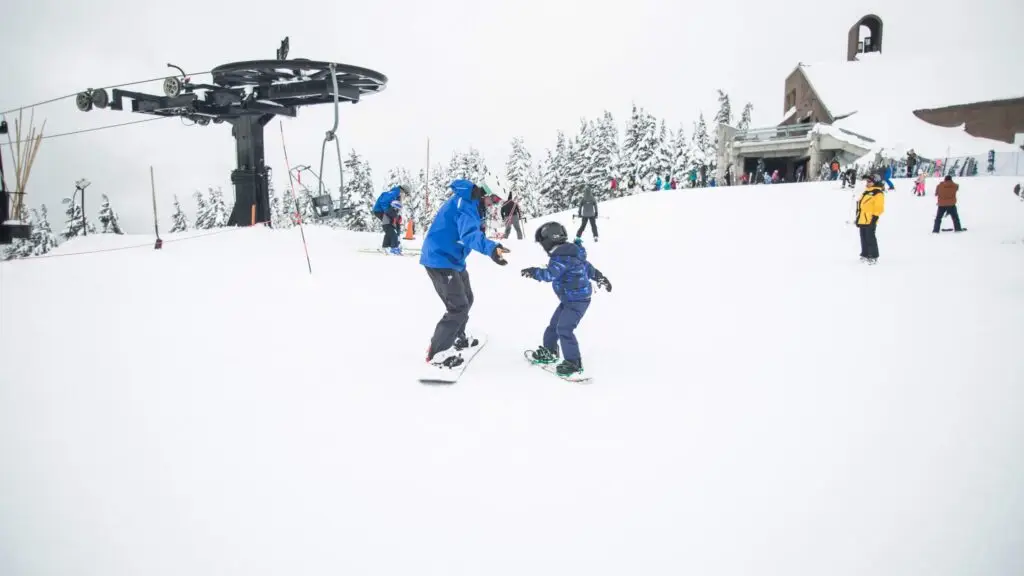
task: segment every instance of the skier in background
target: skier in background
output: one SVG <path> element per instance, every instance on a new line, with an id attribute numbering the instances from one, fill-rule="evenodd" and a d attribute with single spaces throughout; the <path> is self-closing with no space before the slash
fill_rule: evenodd
<path id="1" fill-rule="evenodd" d="M 856 168 L 851 166 L 843 173 L 842 180 L 841 189 L 845 189 L 848 185 L 852 189 L 856 186 L 856 175 L 857 171 Z"/>
<path id="2" fill-rule="evenodd" d="M 502 205 L 500 211 L 500 215 L 505 223 L 504 237 L 508 238 L 512 228 L 514 227 L 517 235 L 517 239 L 523 240 L 523 233 L 520 221 L 522 216 L 519 204 L 513 197 L 512 192 L 510 192 L 507 199 Z"/>
<path id="3" fill-rule="evenodd" d="M 574 332 L 589 307 L 593 290 L 591 280 L 610 293 L 612 288 L 610 281 L 597 269 L 587 261 L 587 254 L 580 241 L 567 243 L 567 231 L 559 222 L 548 222 L 536 230 L 535 239 L 550 257 L 546 268 L 531 267 L 521 270 L 522 277 L 544 282 L 551 282 L 560 302 L 543 334 L 543 344 L 532 353 L 533 362 L 539 364 L 553 364 L 559 359 L 559 342 L 565 359 L 555 370 L 558 375 L 564 377 L 582 373 L 583 367 L 578 342 Z"/>
<path id="4" fill-rule="evenodd" d="M 408 197 L 409 189 L 404 185 L 399 185 L 381 194 L 376 201 L 373 207 L 373 215 L 381 221 L 384 232 L 384 239 L 382 245 L 382 249 L 393 254 L 401 254 L 401 248 L 399 242 L 399 228 L 401 224 L 401 212 L 402 206 L 401 201 L 404 197 Z"/>
<path id="5" fill-rule="evenodd" d="M 860 260 L 871 265 L 876 264 L 879 254 L 876 233 L 877 222 L 884 211 L 884 188 L 881 183 L 881 179 L 877 174 L 872 176 L 866 176 L 867 184 L 858 204 L 856 224 L 859 229 L 861 246 Z"/>
<path id="6" fill-rule="evenodd" d="M 427 362 L 438 369 L 453 369 L 464 363 L 460 351 L 480 343 L 466 334 L 466 327 L 474 298 L 466 265 L 467 257 L 472 249 L 490 257 L 496 263 L 503 266 L 508 264 L 503 255 L 511 251 L 499 244 L 485 237 L 483 217 L 487 209 L 501 200 L 487 189 L 464 179 L 458 179 L 449 184 L 454 193 L 439 209 L 425 237 L 419 263 L 424 266 L 437 294 L 445 306 L 446 312 L 436 326 L 426 357 Z"/>
<path id="7" fill-rule="evenodd" d="M 582 221 L 575 238 L 579 241 L 589 221 L 592 233 L 594 241 L 598 242 L 598 231 L 596 223 L 596 219 L 598 216 L 598 209 L 597 202 L 589 188 L 584 190 L 582 201 L 579 207 L 577 215 Z"/>
<path id="8" fill-rule="evenodd" d="M 883 180 L 887 186 L 889 191 L 894 190 L 894 186 L 891 179 L 893 172 L 892 166 L 891 162 L 886 164 L 884 172 Z"/>
<path id="9" fill-rule="evenodd" d="M 922 169 L 917 172 L 918 174 L 915 183 L 915 189 L 914 191 L 916 196 L 925 196 L 926 172 Z"/>

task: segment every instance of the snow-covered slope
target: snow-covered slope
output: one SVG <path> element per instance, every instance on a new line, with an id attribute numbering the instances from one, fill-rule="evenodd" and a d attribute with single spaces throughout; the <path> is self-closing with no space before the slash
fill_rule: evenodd
<path id="1" fill-rule="evenodd" d="M 356 253 L 356 245 L 378 245 L 379 237 L 307 228 L 314 276 L 308 275 L 298 230 L 245 229 L 148 248 L 0 263 L 0 574 L 99 576 L 338 574 L 703 574 L 707 575 L 1018 574 L 1024 572 L 1021 531 L 1024 520 L 1024 244 L 1024 206 L 1011 194 L 1011 179 L 962 179 L 961 210 L 968 233 L 930 235 L 935 199 L 909 196 L 910 181 L 898 181 L 879 228 L 880 265 L 860 266 L 850 195 L 827 183 L 651 193 L 602 205 L 601 243 L 587 242 L 593 262 L 613 280 L 613 293 L 599 292 L 578 333 L 592 385 L 567 384 L 521 361 L 521 350 L 536 345 L 556 301 L 548 286 L 519 277 L 518 269 L 544 262 L 536 244 L 514 241 L 507 268 L 474 254 L 469 263 L 476 297 L 470 327 L 488 332 L 491 341 L 455 387 L 424 387 L 413 380 L 441 306 L 417 260 Z"/>

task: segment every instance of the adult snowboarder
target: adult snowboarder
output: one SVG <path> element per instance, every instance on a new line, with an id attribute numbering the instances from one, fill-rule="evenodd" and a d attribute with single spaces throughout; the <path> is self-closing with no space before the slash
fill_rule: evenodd
<path id="1" fill-rule="evenodd" d="M 873 265 L 877 263 L 879 253 L 876 235 L 877 222 L 884 211 L 884 189 L 881 178 L 878 174 L 871 176 L 865 176 L 866 186 L 858 204 L 856 224 L 859 229 L 861 246 L 860 261 Z"/>
<path id="2" fill-rule="evenodd" d="M 401 248 L 399 242 L 399 233 L 401 222 L 402 198 L 408 197 L 409 191 L 405 185 L 398 185 L 380 195 L 373 206 L 373 215 L 381 221 L 384 233 L 382 249 L 393 254 L 401 254 Z"/>
<path id="3" fill-rule="evenodd" d="M 594 280 L 609 293 L 612 288 L 610 281 L 587 260 L 587 253 L 578 237 L 574 243 L 567 243 L 567 231 L 559 222 L 548 222 L 536 230 L 535 239 L 550 257 L 546 268 L 531 267 L 521 270 L 521 276 L 539 281 L 552 283 L 554 291 L 560 301 L 543 335 L 543 345 L 532 353 L 533 362 L 540 364 L 551 364 L 557 362 L 559 355 L 559 342 L 564 356 L 564 361 L 556 367 L 558 376 L 567 377 L 582 373 L 583 367 L 577 339 L 574 332 L 589 307 L 593 290 L 590 281 Z"/>
<path id="4" fill-rule="evenodd" d="M 510 192 L 507 199 L 502 205 L 500 211 L 501 217 L 505 223 L 504 237 L 508 238 L 513 226 L 517 235 L 517 239 L 523 240 L 523 233 L 521 225 L 521 219 L 522 215 L 519 204 L 513 197 L 512 192 Z"/>
<path id="5" fill-rule="evenodd" d="M 580 239 L 589 221 L 593 238 L 596 243 L 598 240 L 598 231 L 596 221 L 598 214 L 598 210 L 597 201 L 588 187 L 584 192 L 582 201 L 579 207 L 577 216 L 582 220 L 582 222 L 576 234 L 576 238 Z"/>
<path id="6" fill-rule="evenodd" d="M 454 193 L 439 209 L 425 237 L 419 263 L 424 266 L 437 294 L 445 306 L 446 312 L 436 326 L 426 357 L 427 362 L 438 369 L 453 369 L 462 364 L 461 351 L 479 343 L 466 334 L 466 327 L 474 298 L 465 261 L 472 249 L 490 257 L 496 263 L 503 266 L 508 264 L 503 255 L 511 251 L 486 237 L 483 231 L 483 217 L 487 209 L 500 201 L 500 197 L 493 195 L 485 188 L 464 179 L 456 179 L 450 185 Z"/>
<path id="7" fill-rule="evenodd" d="M 937 185 L 935 194 L 937 198 L 937 210 L 932 232 L 936 234 L 940 233 L 940 228 L 942 220 L 947 213 L 952 217 L 955 232 L 962 232 L 963 230 L 959 217 L 957 206 L 957 194 L 959 186 L 953 180 L 952 176 L 947 175 L 941 183 Z"/>

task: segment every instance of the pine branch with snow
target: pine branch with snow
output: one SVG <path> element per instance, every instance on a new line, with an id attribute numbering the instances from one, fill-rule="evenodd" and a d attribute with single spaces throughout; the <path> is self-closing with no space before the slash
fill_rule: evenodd
<path id="1" fill-rule="evenodd" d="M 748 130 L 750 126 L 751 120 L 751 116 L 753 107 L 751 103 L 748 102 L 743 108 L 740 120 L 737 126 L 739 130 Z"/>
<path id="2" fill-rule="evenodd" d="M 59 245 L 59 241 L 57 236 L 52 230 L 51 225 L 48 219 L 48 211 L 46 205 L 42 204 L 38 213 L 33 211 L 35 223 L 33 227 L 32 233 L 33 255 L 42 255 L 48 253 Z"/>

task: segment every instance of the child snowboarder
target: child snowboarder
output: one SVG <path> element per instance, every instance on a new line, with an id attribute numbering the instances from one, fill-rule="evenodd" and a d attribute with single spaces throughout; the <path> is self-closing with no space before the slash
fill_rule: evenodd
<path id="1" fill-rule="evenodd" d="M 611 283 L 600 271 L 587 261 L 587 253 L 579 239 L 573 243 L 567 243 L 568 235 L 564 226 L 557 222 L 548 222 L 536 230 L 535 239 L 550 257 L 546 268 L 527 267 L 521 271 L 523 277 L 553 284 L 553 289 L 560 301 L 543 335 L 543 345 L 532 353 L 533 362 L 539 364 L 553 364 L 559 359 L 559 341 L 565 360 L 556 367 L 556 373 L 563 377 L 569 377 L 583 372 L 580 350 L 574 331 L 589 307 L 593 291 L 591 280 L 595 280 L 600 287 L 611 293 Z"/>
<path id="2" fill-rule="evenodd" d="M 877 175 L 871 176 L 866 176 L 866 186 L 858 204 L 856 222 L 860 235 L 861 248 L 860 259 L 870 265 L 876 264 L 879 254 L 876 233 L 876 228 L 879 217 L 884 211 L 884 188 L 881 176 Z"/>
<path id="3" fill-rule="evenodd" d="M 374 217 L 381 221 L 384 233 L 384 238 L 382 244 L 382 250 L 386 253 L 401 255 L 401 248 L 399 240 L 399 230 L 402 222 L 401 213 L 402 208 L 401 199 L 409 197 L 409 189 L 404 185 L 399 185 L 381 194 L 377 199 L 372 210 Z"/>

